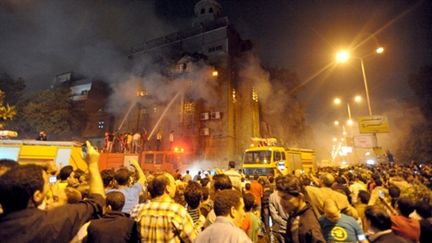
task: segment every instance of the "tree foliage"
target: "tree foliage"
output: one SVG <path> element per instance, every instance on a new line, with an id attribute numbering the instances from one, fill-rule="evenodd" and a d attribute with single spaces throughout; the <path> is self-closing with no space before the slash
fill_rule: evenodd
<path id="1" fill-rule="evenodd" d="M 50 134 L 61 135 L 65 135 L 73 133 L 77 133 L 85 122 L 85 117 L 81 111 L 75 107 L 70 98 L 70 90 L 65 88 L 60 88 L 58 89 L 52 89 L 40 91 L 33 94 L 27 101 L 22 110 L 22 119 L 35 131 L 44 130 Z"/>
<path id="2" fill-rule="evenodd" d="M 26 86 L 25 81 L 21 78 L 16 79 L 18 80 L 14 80 L 11 76 L 6 73 L 0 73 L 0 88 L 5 94 L 4 98 L 4 102 L 10 104 L 16 104 L 19 100 Z"/>
<path id="3" fill-rule="evenodd" d="M 16 110 L 14 106 L 10 106 L 9 104 L 5 104 L 4 102 L 5 94 L 1 89 L 0 91 L 0 127 L 3 127 L 3 122 L 7 120 L 12 120 L 15 115 L 16 115 Z"/>

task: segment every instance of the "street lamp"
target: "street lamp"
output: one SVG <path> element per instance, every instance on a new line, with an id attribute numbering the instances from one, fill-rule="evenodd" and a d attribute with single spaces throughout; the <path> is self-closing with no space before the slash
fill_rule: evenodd
<path id="1" fill-rule="evenodd" d="M 369 116 L 372 116 L 373 113 L 372 112 L 371 104 L 369 95 L 368 84 L 366 74 L 363 57 L 358 57 L 354 56 L 352 57 L 356 58 L 360 60 L 361 67 L 362 69 L 362 73 L 365 89 L 366 97 L 368 108 Z M 336 55 L 336 58 L 337 62 L 342 63 L 347 62 L 348 60 L 351 56 L 348 51 L 344 50 L 340 50 Z M 382 54 L 384 52 L 384 48 L 383 47 L 379 47 L 374 51 L 378 54 Z"/>
<path id="2" fill-rule="evenodd" d="M 346 103 L 348 116 L 347 124 L 348 126 L 352 126 L 354 123 L 352 119 L 351 110 L 349 102 Z M 336 97 L 335 99 L 334 97 L 333 103 L 336 105 L 340 105 L 342 103 L 342 99 L 338 97 Z M 362 97 L 360 95 L 356 95 L 354 98 L 354 102 L 359 103 L 362 101 Z"/>

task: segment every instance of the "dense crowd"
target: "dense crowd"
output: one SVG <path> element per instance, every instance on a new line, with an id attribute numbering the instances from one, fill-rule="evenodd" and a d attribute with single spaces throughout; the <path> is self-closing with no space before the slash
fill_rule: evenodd
<path id="1" fill-rule="evenodd" d="M 200 172 L 196 175 L 166 172 L 143 172 L 137 161 L 130 161 L 133 166 L 99 171 L 98 165 L 99 153 L 88 143 L 88 171 L 74 170 L 73 166 L 66 166 L 57 170 L 54 166 L 19 165 L 14 161 L 0 160 L 0 203 L 2 207 L 0 218 L 0 242 L 222 242 L 393 242 L 432 242 L 432 167 L 427 164 L 383 164 L 372 167 L 360 166 L 344 168 L 320 168 L 316 171 L 308 173 L 297 170 L 288 175 L 245 175 L 237 169 L 234 161 L 230 161 L 226 171 L 216 169 L 214 173 Z"/>

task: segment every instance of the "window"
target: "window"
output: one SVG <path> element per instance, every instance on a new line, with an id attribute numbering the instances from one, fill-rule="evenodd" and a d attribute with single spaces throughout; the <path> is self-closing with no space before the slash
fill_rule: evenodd
<path id="1" fill-rule="evenodd" d="M 162 164 L 163 160 L 163 156 L 165 155 L 162 154 L 155 154 L 155 164 Z"/>
<path id="2" fill-rule="evenodd" d="M 213 8 L 210 8 L 209 11 L 209 13 L 213 13 Z"/>
<path id="3" fill-rule="evenodd" d="M 203 136 L 209 136 L 210 129 L 206 127 L 205 128 L 201 128 L 200 131 L 200 135 Z"/>
<path id="4" fill-rule="evenodd" d="M 205 13 L 205 9 L 203 7 L 201 10 L 201 14 L 204 14 Z"/>
<path id="5" fill-rule="evenodd" d="M 249 164 L 270 164 L 271 156 L 271 151 L 250 151 L 245 154 L 244 163 Z"/>
<path id="6" fill-rule="evenodd" d="M 276 152 L 278 151 L 274 152 L 274 161 L 280 161 L 282 157 L 280 152 Z"/>
<path id="7" fill-rule="evenodd" d="M 209 116 L 210 118 L 209 113 L 210 112 L 206 112 L 204 113 L 200 113 L 200 120 L 209 120 Z"/>
<path id="8" fill-rule="evenodd" d="M 88 90 L 83 90 L 82 92 L 81 90 L 81 95 L 87 95 L 88 94 Z"/>
<path id="9" fill-rule="evenodd" d="M 145 157 L 145 161 L 143 161 L 147 164 L 153 164 L 153 154 L 146 154 Z"/>
<path id="10" fill-rule="evenodd" d="M 212 52 L 220 50 L 224 49 L 223 48 L 223 46 L 222 45 L 218 45 L 218 46 L 209 47 L 208 50 L 209 53 Z"/>
<path id="11" fill-rule="evenodd" d="M 221 112 L 212 112 L 210 113 L 210 117 L 212 120 L 216 120 L 221 118 Z"/>

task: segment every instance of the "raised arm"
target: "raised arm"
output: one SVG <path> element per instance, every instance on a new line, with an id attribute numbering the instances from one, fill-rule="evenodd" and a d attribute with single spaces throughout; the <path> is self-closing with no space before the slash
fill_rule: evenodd
<path id="1" fill-rule="evenodd" d="M 86 161 L 88 165 L 89 173 L 89 191 L 90 193 L 99 194 L 105 197 L 105 194 L 102 179 L 100 174 L 98 165 L 99 157 L 99 152 L 94 149 L 94 148 L 89 141 L 86 141 L 87 151 L 87 156 Z"/>
<path id="2" fill-rule="evenodd" d="M 144 186 L 146 182 L 146 177 L 138 162 L 136 160 L 132 159 L 130 162 L 132 166 L 136 169 L 136 171 L 138 174 L 139 178 L 137 182 L 143 185 Z"/>

